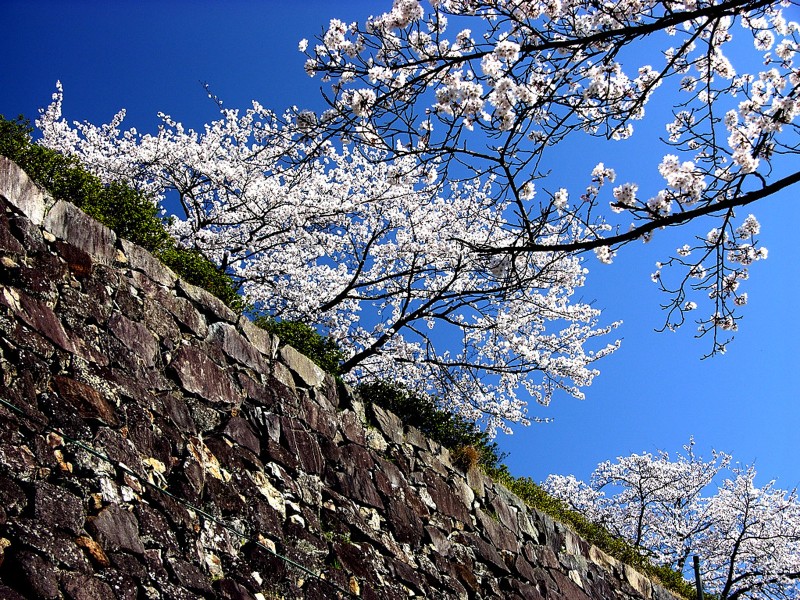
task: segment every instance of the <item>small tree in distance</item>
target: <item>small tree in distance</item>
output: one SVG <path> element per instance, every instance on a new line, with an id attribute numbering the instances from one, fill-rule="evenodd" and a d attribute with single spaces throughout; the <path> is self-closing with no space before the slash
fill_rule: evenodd
<path id="1" fill-rule="evenodd" d="M 657 230 L 709 217 L 708 234 L 688 240 L 651 276 L 669 296 L 665 328 L 680 327 L 689 313 L 710 302 L 697 320 L 699 334 L 713 337 L 710 354 L 724 351 L 748 296 L 740 288 L 750 265 L 768 254 L 757 242 L 760 226 L 754 216 L 737 216 L 734 211 L 800 183 L 797 117 L 800 113 L 800 76 L 794 60 L 798 47 L 798 24 L 787 19 L 795 0 L 684 0 L 599 2 L 595 0 L 432 0 L 428 10 L 418 0 L 395 0 L 392 10 L 360 24 L 332 20 L 315 45 L 301 42 L 309 75 L 321 76 L 330 108 L 319 120 L 322 137 L 350 135 L 392 157 L 403 156 L 434 164 L 443 178 L 493 180 L 493 195 L 503 207 L 509 239 L 507 244 L 463 242 L 489 255 L 513 258 L 521 253 L 559 251 L 578 253 L 593 250 L 602 262 L 611 262 L 618 249 L 635 240 L 649 240 Z M 661 119 L 665 152 L 653 157 L 653 179 L 617 182 L 610 152 L 598 156 L 591 173 L 571 174 L 569 181 L 554 181 L 549 172 L 554 146 L 581 136 L 617 143 L 634 137 L 646 111 Z M 542 242 L 541 231 L 559 230 L 561 236 Z M 570 197 L 569 188 L 584 180 L 585 189 Z"/>
<path id="2" fill-rule="evenodd" d="M 800 503 L 795 489 L 789 492 L 776 488 L 774 480 L 759 488 L 754 483 L 756 472 L 752 466 L 731 466 L 731 456 L 716 451 L 707 462 L 693 453 L 693 441 L 672 461 L 666 452 L 637 454 L 598 464 L 588 485 L 572 476 L 551 475 L 542 485 L 547 492 L 648 554 L 658 564 L 667 565 L 689 576 L 692 554 L 702 557 L 704 590 L 718 595 L 721 600 L 744 598 L 760 599 L 797 598 L 800 591 Z"/>

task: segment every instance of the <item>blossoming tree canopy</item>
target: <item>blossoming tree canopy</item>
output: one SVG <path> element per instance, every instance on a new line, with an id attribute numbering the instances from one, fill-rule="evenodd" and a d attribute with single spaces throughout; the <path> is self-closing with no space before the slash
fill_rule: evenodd
<path id="1" fill-rule="evenodd" d="M 795 0 L 715 0 L 598 2 L 594 0 L 431 0 L 429 7 L 416 0 L 395 0 L 390 10 L 361 24 L 333 20 L 313 46 L 303 39 L 299 49 L 307 54 L 306 72 L 321 77 L 330 108 L 318 121 L 319 130 L 326 136 L 351 135 L 393 157 L 410 157 L 435 166 L 441 176 L 450 179 L 491 178 L 510 234 L 504 244 L 465 242 L 489 255 L 517 257 L 520 252 L 593 250 L 601 262 L 611 262 L 620 247 L 636 239 L 648 240 L 657 230 L 706 217 L 713 222 L 707 235 L 690 237 L 669 260 L 659 263 L 652 279 L 670 296 L 666 327 L 682 326 L 688 312 L 706 305 L 697 321 L 699 334 L 713 337 L 711 353 L 723 351 L 748 296 L 739 289 L 750 265 L 768 255 L 758 242 L 757 218 L 733 211 L 800 182 L 797 117 L 800 112 L 800 76 L 794 59 L 798 48 L 798 23 L 789 20 Z M 548 174 L 548 159 L 556 145 L 581 135 L 617 144 L 635 135 L 645 115 L 659 119 L 665 150 L 653 158 L 653 176 L 644 181 L 619 181 L 608 153 L 599 157 L 592 172 L 571 175 L 569 181 L 554 181 Z M 543 242 L 539 233 L 554 229 L 561 235 Z"/>
<path id="2" fill-rule="evenodd" d="M 753 467 L 733 465 L 729 454 L 714 452 L 710 460 L 704 460 L 693 453 L 693 441 L 684 448 L 686 452 L 672 460 L 665 452 L 637 454 L 601 463 L 594 471 L 588 484 L 569 476 L 550 476 L 543 485 L 550 494 L 645 552 L 656 562 L 686 572 L 695 553 L 701 558 L 704 590 L 722 599 L 747 598 L 755 599 L 796 598 L 800 592 L 800 501 L 795 490 L 789 492 L 777 488 L 774 481 L 759 487 L 755 484 L 756 473 Z"/>
<path id="3" fill-rule="evenodd" d="M 340 343 L 347 355 L 342 370 L 361 381 L 383 377 L 438 396 L 446 408 L 485 424 L 489 431 L 528 421 L 526 400 L 547 404 L 558 390 L 580 398 L 597 373 L 593 362 L 616 349 L 618 342 L 599 341 L 618 324 L 598 325 L 599 311 L 571 297 L 583 283 L 586 270 L 578 257 L 559 251 L 491 257 L 473 250 L 475 246 L 512 244 L 517 234 L 502 218 L 507 203 L 498 200 L 491 181 L 443 182 L 431 167 L 410 156 L 389 156 L 383 149 L 355 149 L 350 144 L 336 145 L 309 135 L 305 117 L 277 116 L 256 103 L 247 111 L 226 110 L 202 132 L 188 130 L 165 114 L 155 135 L 121 130 L 124 110 L 105 126 L 63 120 L 61 87 L 37 122 L 42 132 L 41 144 L 78 158 L 105 181 L 124 181 L 162 201 L 169 194 L 177 195 L 183 212 L 170 222 L 171 232 L 183 243 L 201 251 L 240 281 L 249 302 L 278 318 L 316 323 Z M 582 225 L 569 214 L 540 228 L 535 238 L 543 244 L 558 244 L 581 234 Z"/>

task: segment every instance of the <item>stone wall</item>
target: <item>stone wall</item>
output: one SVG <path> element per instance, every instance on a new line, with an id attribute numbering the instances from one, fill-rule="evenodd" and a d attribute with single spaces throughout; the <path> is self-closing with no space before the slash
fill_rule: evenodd
<path id="1" fill-rule="evenodd" d="M 121 239 L 67 202 L 55 202 L 33 185 L 17 166 L 0 156 L 0 398 L 10 404 L 0 406 L 0 598 L 141 599 L 400 598 L 481 598 L 528 599 L 673 598 L 665 590 L 584 542 L 564 526 L 528 507 L 474 468 L 466 474 L 452 463 L 449 452 L 381 409 L 369 408 L 299 353 L 235 314 L 209 294 L 182 281 L 145 251 Z"/>

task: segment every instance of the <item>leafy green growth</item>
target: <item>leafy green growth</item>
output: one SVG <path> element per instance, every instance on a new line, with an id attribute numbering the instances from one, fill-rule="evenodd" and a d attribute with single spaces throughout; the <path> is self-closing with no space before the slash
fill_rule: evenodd
<path id="1" fill-rule="evenodd" d="M 416 427 L 426 436 L 453 451 L 466 447 L 473 447 L 477 452 L 477 463 L 486 470 L 502 472 L 507 472 L 505 465 L 500 465 L 506 454 L 500 453 L 497 445 L 486 433 L 479 430 L 474 422 L 437 407 L 434 399 L 426 395 L 414 392 L 399 384 L 385 381 L 379 381 L 359 385 L 356 390 L 366 403 L 375 404 L 396 414 L 405 425 Z"/>
<path id="2" fill-rule="evenodd" d="M 77 160 L 31 142 L 32 127 L 21 115 L 14 122 L 0 115 L 0 154 L 16 162 L 33 180 L 56 198 L 72 202 L 90 216 L 115 231 L 117 235 L 147 249 L 188 282 L 202 287 L 219 298 L 234 310 L 243 311 L 244 303 L 232 278 L 195 250 L 180 247 L 169 234 L 154 202 L 144 194 L 121 183 L 103 184 L 100 179 L 83 169 Z"/>
<path id="3" fill-rule="evenodd" d="M 281 341 L 291 346 L 309 358 L 325 371 L 337 376 L 341 374 L 340 367 L 345 357 L 344 353 L 333 338 L 319 334 L 313 327 L 305 323 L 297 321 L 277 320 L 270 316 L 259 315 L 255 317 L 253 322 L 258 326 L 279 337 Z"/>

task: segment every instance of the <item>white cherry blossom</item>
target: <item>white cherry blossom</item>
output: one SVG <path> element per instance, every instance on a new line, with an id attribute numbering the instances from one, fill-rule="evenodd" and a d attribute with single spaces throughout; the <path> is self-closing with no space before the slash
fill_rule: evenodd
<path id="1" fill-rule="evenodd" d="M 477 246 L 486 253 L 546 252 L 567 247 L 573 252 L 592 251 L 606 263 L 620 247 L 640 239 L 648 242 L 660 230 L 704 218 L 715 220 L 718 230 L 729 230 L 737 208 L 800 183 L 799 153 L 800 77 L 794 60 L 798 47 L 797 0 L 695 0 L 679 2 L 628 0 L 603 3 L 539 0 L 436 0 L 429 3 L 396 0 L 385 13 L 346 30 L 333 20 L 315 50 L 307 52 L 311 73 L 322 75 L 330 85 L 329 99 L 337 114 L 319 130 L 325 140 L 348 135 L 368 121 L 374 134 L 370 143 L 393 154 L 435 164 L 442 177 L 490 182 L 508 208 L 502 215 L 517 238 L 504 246 Z M 735 296 L 709 295 L 729 269 L 724 259 L 736 250 L 730 236 L 718 238 L 716 252 L 703 243 L 706 251 L 674 256 L 657 282 L 670 297 L 664 326 L 673 329 L 684 323 L 685 295 L 697 292 L 705 298 L 707 319 L 700 318 L 701 330 L 713 337 L 711 354 L 723 349 L 727 341 L 714 324 L 739 321 Z M 630 180 L 610 190 L 602 185 L 614 178 L 594 168 L 590 174 L 570 173 L 568 182 L 553 179 L 548 168 L 552 148 L 568 138 L 594 137 L 611 144 L 649 134 L 643 119 L 665 132 L 664 151 L 655 153 L 648 173 L 662 176 Z M 580 236 L 553 248 L 530 236 L 564 217 L 564 209 L 582 226 Z M 579 203 L 565 207 L 561 189 L 568 190 L 583 179 L 591 180 Z M 353 90 L 372 89 L 375 102 L 339 105 Z M 702 270 L 710 276 L 701 282 L 690 275 Z M 359 47 L 359 52 L 343 56 L 342 47 Z M 533 182 L 548 195 L 532 196 Z M 459 23 L 451 38 L 446 23 Z"/>

